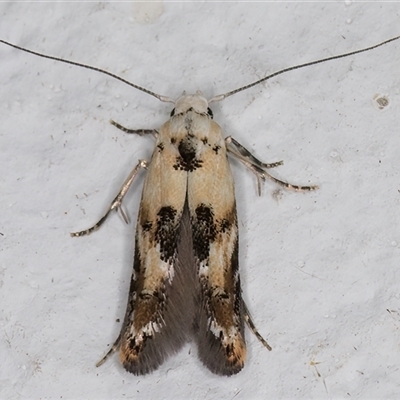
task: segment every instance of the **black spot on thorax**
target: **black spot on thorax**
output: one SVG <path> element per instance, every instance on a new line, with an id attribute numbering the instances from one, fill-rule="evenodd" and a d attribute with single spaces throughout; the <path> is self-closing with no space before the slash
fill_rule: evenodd
<path id="1" fill-rule="evenodd" d="M 192 134 L 188 134 L 185 138 L 181 140 L 178 146 L 179 155 L 174 166 L 177 171 L 178 169 L 183 170 L 190 172 L 195 170 L 201 167 L 203 163 L 201 159 L 197 158 L 197 148 L 198 142 L 196 138 Z"/>

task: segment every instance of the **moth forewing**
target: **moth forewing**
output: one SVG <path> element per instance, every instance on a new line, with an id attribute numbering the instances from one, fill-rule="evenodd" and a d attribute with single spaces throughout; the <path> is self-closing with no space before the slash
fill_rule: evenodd
<path id="1" fill-rule="evenodd" d="M 120 354 L 121 361 L 127 370 L 136 374 L 143 374 L 151 371 L 159 366 L 167 355 L 179 349 L 182 343 L 187 341 L 188 332 L 186 331 L 190 326 L 188 314 L 192 313 L 194 306 L 188 307 L 189 302 L 193 302 L 190 293 L 190 288 L 185 288 L 192 280 L 186 270 L 177 266 L 177 255 L 179 238 L 187 191 L 187 171 L 175 169 L 176 159 L 179 154 L 175 144 L 182 139 L 183 132 L 172 131 L 168 120 L 159 130 L 155 147 L 148 169 L 144 184 L 138 218 L 135 242 L 134 268 L 129 295 L 127 310 L 122 330 Z"/>
<path id="2" fill-rule="evenodd" d="M 197 322 L 199 327 L 197 337 L 200 358 L 209 369 L 218 374 L 229 375 L 239 372 L 243 367 L 246 353 L 245 348 L 241 292 L 238 268 L 238 232 L 233 178 L 227 156 L 227 152 L 221 129 L 208 115 L 197 114 L 191 110 L 186 117 L 187 122 L 193 136 L 191 140 L 196 153 L 193 171 L 188 176 L 188 190 L 187 195 L 193 238 L 193 248 L 196 264 L 197 277 L 200 283 L 200 314 Z"/>

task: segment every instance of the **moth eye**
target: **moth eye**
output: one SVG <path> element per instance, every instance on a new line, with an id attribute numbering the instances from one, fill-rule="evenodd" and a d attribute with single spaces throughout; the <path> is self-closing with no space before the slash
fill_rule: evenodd
<path id="1" fill-rule="evenodd" d="M 210 118 L 213 119 L 213 113 L 211 109 L 209 108 L 207 108 L 207 113 Z"/>
<path id="2" fill-rule="evenodd" d="M 171 117 L 173 117 L 175 114 L 175 108 L 171 111 L 170 116 Z"/>

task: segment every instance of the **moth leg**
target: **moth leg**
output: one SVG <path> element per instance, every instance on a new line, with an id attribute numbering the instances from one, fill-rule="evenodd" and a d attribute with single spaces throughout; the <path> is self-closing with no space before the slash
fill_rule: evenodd
<path id="1" fill-rule="evenodd" d="M 271 347 L 267 342 L 261 335 L 258 331 L 251 317 L 247 307 L 244 300 L 242 304 L 243 308 L 244 316 L 245 321 L 252 332 L 263 345 L 270 351 L 273 349 Z"/>
<path id="2" fill-rule="evenodd" d="M 126 133 L 131 134 L 137 134 L 141 136 L 148 134 L 151 134 L 155 136 L 157 135 L 158 131 L 154 129 L 130 129 L 123 126 L 113 120 L 110 120 L 110 123 L 119 129 Z"/>
<path id="3" fill-rule="evenodd" d="M 250 160 L 252 163 L 260 167 L 261 168 L 274 168 L 278 166 L 283 165 L 283 160 L 273 163 L 264 163 L 262 162 L 252 155 L 250 151 L 249 151 L 231 136 L 230 136 L 225 139 L 225 140 L 228 144 L 232 143 L 243 157 Z"/>
<path id="4" fill-rule="evenodd" d="M 272 168 L 283 164 L 282 161 L 270 164 L 263 163 L 257 159 L 246 149 L 238 142 L 230 136 L 225 139 L 227 146 L 227 150 L 233 155 L 256 175 L 257 179 L 258 194 L 261 195 L 261 184 L 268 178 L 282 186 L 292 190 L 301 191 L 310 191 L 318 189 L 317 185 L 308 186 L 304 186 L 294 185 L 276 178 L 267 172 L 264 168 Z M 235 146 L 234 148 L 232 144 Z"/>
<path id="5" fill-rule="evenodd" d="M 128 223 L 128 219 L 121 207 L 122 201 L 124 197 L 128 191 L 135 177 L 141 168 L 146 168 L 148 164 L 146 160 L 140 160 L 124 182 L 120 191 L 117 196 L 113 200 L 104 216 L 93 226 L 86 230 L 75 232 L 69 233 L 73 237 L 78 237 L 88 235 L 94 231 L 98 230 L 107 218 L 113 209 L 120 210 L 122 216 L 125 222 Z"/>
<path id="6" fill-rule="evenodd" d="M 120 333 L 118 337 L 110 349 L 101 360 L 100 360 L 96 363 L 96 367 L 99 367 L 104 364 L 111 355 L 117 351 L 120 345 L 121 340 L 122 336 L 122 333 Z"/>

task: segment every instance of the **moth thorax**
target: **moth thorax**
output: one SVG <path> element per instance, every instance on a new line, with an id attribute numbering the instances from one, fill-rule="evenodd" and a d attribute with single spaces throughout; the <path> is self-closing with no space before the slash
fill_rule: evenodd
<path id="1" fill-rule="evenodd" d="M 176 101 L 175 106 L 175 110 L 176 114 L 184 113 L 191 109 L 198 113 L 205 114 L 207 113 L 208 106 L 208 102 L 202 95 L 200 91 L 195 94 L 191 95 L 186 95 L 185 93 Z"/>

